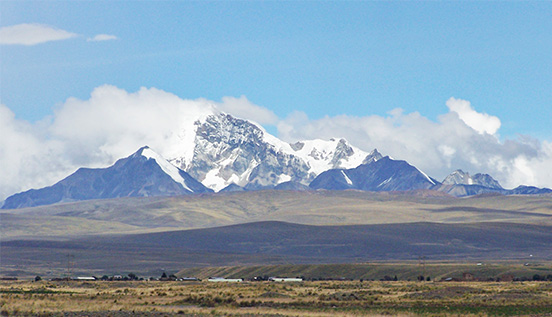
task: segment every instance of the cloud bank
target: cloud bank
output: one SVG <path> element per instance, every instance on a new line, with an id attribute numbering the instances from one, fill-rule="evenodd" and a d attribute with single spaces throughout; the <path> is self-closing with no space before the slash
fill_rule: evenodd
<path id="1" fill-rule="evenodd" d="M 528 136 L 521 136 L 516 139 L 500 141 L 496 135 L 500 126 L 500 120 L 496 117 L 476 112 L 466 100 L 450 98 L 446 103 L 450 111 L 439 116 L 436 122 L 416 113 L 405 113 L 400 109 L 394 109 L 386 116 L 374 116 L 356 117 L 343 115 L 312 120 L 305 113 L 299 112 L 292 113 L 278 124 L 279 137 L 288 142 L 302 139 L 342 137 L 364 150 L 376 148 L 385 155 L 389 155 L 396 159 L 406 160 L 439 180 L 443 178 L 455 169 L 462 169 L 473 174 L 479 172 L 492 174 L 505 188 L 512 188 L 522 184 L 546 187 L 552 187 L 552 143 L 535 139 Z"/>
<path id="2" fill-rule="evenodd" d="M 51 26 L 39 24 L 17 24 L 19 25 L 8 26 L 0 28 L 0 44 L 9 45 L 24 45 L 29 46 L 54 41 L 70 39 L 78 36 L 78 34 L 55 28 Z"/>
<path id="3" fill-rule="evenodd" d="M 472 173 L 482 172 L 492 174 L 504 187 L 511 188 L 523 184 L 552 188 L 552 143 L 525 136 L 501 141 L 497 136 L 500 125 L 499 118 L 477 112 L 468 101 L 452 98 L 445 102 L 449 111 L 439 116 L 435 122 L 416 112 L 406 113 L 400 109 L 394 109 L 385 116 L 372 115 L 359 117 L 345 115 L 312 119 L 302 112 L 291 113 L 285 118 L 278 118 L 271 110 L 252 103 L 245 97 L 224 97 L 220 103 L 204 99 L 188 100 L 155 88 L 144 88 L 131 93 L 113 86 L 106 85 L 94 89 L 88 100 L 70 98 L 58 107 L 52 116 L 34 124 L 16 118 L 8 106 L 0 105 L 0 200 L 20 191 L 52 185 L 80 167 L 105 167 L 137 150 L 140 146 L 149 145 L 168 158 L 176 144 L 192 140 L 194 136 L 181 127 L 192 125 L 197 118 L 219 110 L 263 124 L 276 125 L 279 138 L 289 142 L 305 139 L 343 137 L 367 152 L 377 147 L 383 154 L 408 161 L 440 181 L 457 167 Z"/>

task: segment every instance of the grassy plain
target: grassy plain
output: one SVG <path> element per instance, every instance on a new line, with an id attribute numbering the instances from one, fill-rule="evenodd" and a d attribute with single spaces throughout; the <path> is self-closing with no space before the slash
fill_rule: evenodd
<path id="1" fill-rule="evenodd" d="M 334 191 L 292 191 L 267 190 L 259 191 L 167 197 L 136 197 L 76 202 L 12 210 L 1 210 L 0 239 L 18 239 L 23 237 L 74 236 L 95 234 L 134 233 L 214 227 L 242 223 L 272 220 L 314 225 L 380 224 L 423 222 L 448 223 L 508 222 L 552 225 L 552 196 L 509 196 L 493 195 L 457 198 L 435 191 L 395 192 Z"/>
<path id="2" fill-rule="evenodd" d="M 227 283 L 193 282 L 52 282 L 48 281 L 30 282 L 15 282 L 1 281 L 0 286 L 0 312 L 6 316 L 164 316 L 172 315 L 299 316 L 410 315 L 442 316 L 447 315 L 498 316 L 549 316 L 552 312 L 552 282 L 434 282 L 328 281 L 289 283 L 259 282 Z"/>

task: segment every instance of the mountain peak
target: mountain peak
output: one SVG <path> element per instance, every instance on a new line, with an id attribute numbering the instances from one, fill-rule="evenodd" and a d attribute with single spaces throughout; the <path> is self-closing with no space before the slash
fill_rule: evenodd
<path id="1" fill-rule="evenodd" d="M 497 189 L 502 189 L 502 186 L 493 178 L 487 174 L 478 173 L 472 176 L 468 172 L 458 169 L 453 172 L 449 175 L 443 180 L 442 184 L 447 185 L 477 185 Z"/>
<path id="2" fill-rule="evenodd" d="M 377 149 L 373 149 L 365 158 L 362 163 L 363 164 L 369 164 L 379 160 L 383 158 L 383 156 Z"/>
<path id="3" fill-rule="evenodd" d="M 31 190 L 13 195 L 7 198 L 2 208 L 7 209 L 37 206 L 72 201 L 138 196 L 162 196 L 181 195 L 193 193 L 212 192 L 210 190 L 186 173 L 171 164 L 158 154 L 148 147 L 142 147 L 135 153 L 125 158 L 117 160 L 114 165 L 104 168 L 93 169 L 89 168 L 82 168 L 52 186 L 36 190 Z"/>

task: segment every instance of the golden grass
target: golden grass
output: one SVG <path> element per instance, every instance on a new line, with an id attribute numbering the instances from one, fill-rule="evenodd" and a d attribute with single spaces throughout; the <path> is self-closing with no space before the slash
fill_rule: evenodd
<path id="1" fill-rule="evenodd" d="M 7 316 L 34 315 L 67 312 L 89 312 L 107 315 L 111 312 L 120 311 L 131 313 L 161 312 L 167 314 L 210 315 L 260 315 L 277 314 L 281 316 L 343 316 L 388 314 L 395 315 L 475 315 L 479 316 L 494 315 L 538 315 L 552 312 L 552 283 L 548 282 L 446 282 L 380 282 L 338 281 L 287 283 L 257 282 L 230 283 L 188 282 L 66 282 L 49 282 L 1 281 L 0 286 L 0 312 Z"/>

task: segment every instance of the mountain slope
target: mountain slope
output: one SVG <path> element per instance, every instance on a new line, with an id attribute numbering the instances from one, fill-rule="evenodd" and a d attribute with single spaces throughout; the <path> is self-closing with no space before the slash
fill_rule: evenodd
<path id="1" fill-rule="evenodd" d="M 420 189 L 428 189 L 436 185 L 437 182 L 413 166 L 404 161 L 394 160 L 387 156 L 377 159 L 382 156 L 376 150 L 372 154 L 372 159 L 367 158 L 367 163 L 351 169 L 335 169 L 324 172 L 314 179 L 310 186 L 312 189 L 331 189 L 335 190 L 354 189 L 369 191 L 400 191 Z"/>
<path id="2" fill-rule="evenodd" d="M 11 196 L 7 198 L 2 208 L 9 209 L 45 205 L 61 202 L 136 196 L 160 196 L 181 195 L 193 193 L 202 193 L 211 191 L 185 172 L 172 165 L 148 147 L 143 147 L 129 157 L 118 160 L 115 164 L 107 168 L 94 169 L 88 168 L 81 168 L 66 178 L 52 186 L 40 189 L 34 189 Z"/>

